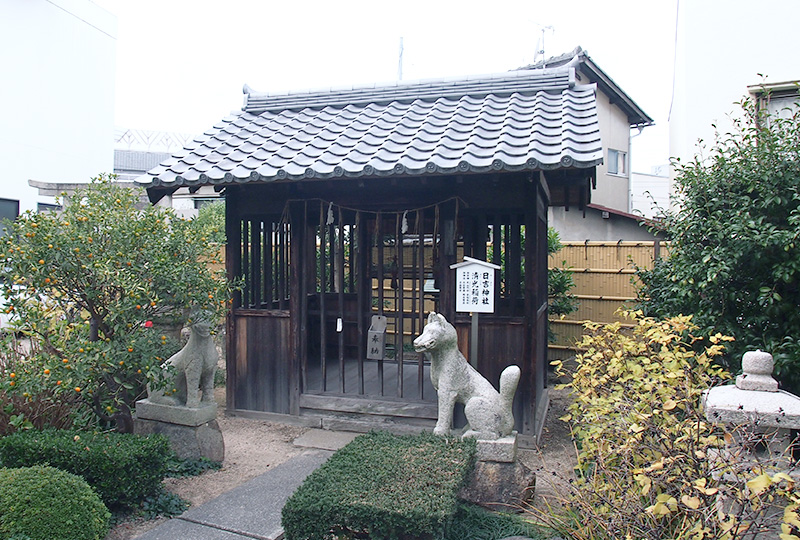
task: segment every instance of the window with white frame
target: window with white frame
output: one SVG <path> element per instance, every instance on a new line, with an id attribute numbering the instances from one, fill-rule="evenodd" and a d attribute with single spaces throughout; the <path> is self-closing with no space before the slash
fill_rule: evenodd
<path id="1" fill-rule="evenodd" d="M 627 152 L 612 149 L 608 149 L 608 167 L 607 169 L 609 174 L 626 176 L 628 171 L 627 164 Z"/>

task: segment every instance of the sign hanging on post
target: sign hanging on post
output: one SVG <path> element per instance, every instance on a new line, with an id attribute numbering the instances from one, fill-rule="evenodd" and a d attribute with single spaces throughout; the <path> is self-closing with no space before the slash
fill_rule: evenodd
<path id="1" fill-rule="evenodd" d="M 500 266 L 484 261 L 465 256 L 463 262 L 451 265 L 451 268 L 456 270 L 456 312 L 489 313 L 494 313 L 495 275 Z"/>
<path id="2" fill-rule="evenodd" d="M 371 324 L 368 330 L 367 353 L 367 359 L 376 360 L 382 360 L 385 355 L 386 329 L 387 325 L 386 316 L 376 315 L 372 315 Z"/>

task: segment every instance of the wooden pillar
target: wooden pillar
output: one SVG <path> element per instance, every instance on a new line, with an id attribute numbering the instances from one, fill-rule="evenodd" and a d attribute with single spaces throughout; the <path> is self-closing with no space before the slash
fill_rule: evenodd
<path id="1" fill-rule="evenodd" d="M 226 206 L 225 221 L 225 226 L 227 242 L 226 247 L 226 271 L 229 281 L 237 278 L 240 274 L 241 240 L 241 228 L 237 212 L 238 206 L 237 190 L 230 186 L 225 193 Z M 236 373 L 235 320 L 232 311 L 241 305 L 241 295 L 240 291 L 234 291 L 232 298 L 231 306 L 226 315 L 226 408 L 230 410 L 235 409 L 236 383 L 237 378 Z"/>
<path id="2" fill-rule="evenodd" d="M 299 202 L 290 203 L 289 212 L 289 268 L 295 270 L 289 272 L 289 299 L 290 321 L 290 337 L 291 345 L 288 360 L 289 413 L 293 415 L 299 415 L 300 377 L 301 356 L 303 348 L 302 341 L 306 339 L 303 329 L 304 325 L 302 318 L 304 311 L 302 304 L 305 300 L 302 293 L 303 274 L 300 270 L 304 264 L 302 255 L 305 238 L 305 227 L 303 205 Z"/>

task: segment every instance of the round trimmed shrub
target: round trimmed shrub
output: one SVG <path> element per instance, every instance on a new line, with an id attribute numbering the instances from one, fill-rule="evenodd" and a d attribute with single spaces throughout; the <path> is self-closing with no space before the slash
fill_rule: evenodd
<path id="1" fill-rule="evenodd" d="M 0 537 L 26 537 L 32 540 L 103 540 L 109 529 L 110 513 L 99 497 L 81 477 L 47 466 L 32 466 L 34 467 L 0 469 Z"/>

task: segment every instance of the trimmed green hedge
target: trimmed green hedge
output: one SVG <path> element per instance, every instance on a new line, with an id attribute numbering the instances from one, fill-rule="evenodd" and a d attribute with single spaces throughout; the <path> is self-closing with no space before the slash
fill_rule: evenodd
<path id="1" fill-rule="evenodd" d="M 426 539 L 442 538 L 457 511 L 457 494 L 474 465 L 475 442 L 424 434 L 415 436 L 394 436 L 385 432 L 373 432 L 360 437 L 335 453 L 325 464 L 310 475 L 287 502 L 282 511 L 282 521 L 287 540 L 322 540 L 334 536 L 355 538 Z"/>
<path id="2" fill-rule="evenodd" d="M 47 464 L 80 476 L 92 486 L 108 507 L 119 506 L 134 508 L 147 497 L 158 493 L 163 479 L 166 475 L 168 462 L 173 455 L 168 440 L 160 435 L 145 437 L 114 432 L 99 433 L 71 430 L 25 430 L 0 439 L 0 465 L 7 467 L 24 467 L 43 464 Z"/>
<path id="3" fill-rule="evenodd" d="M 52 467 L 36 466 L 25 468 L 10 468 L 0 469 L 0 538 L 26 538 L 30 540 L 102 540 L 109 529 L 110 513 L 98 496 L 83 478 Z"/>

